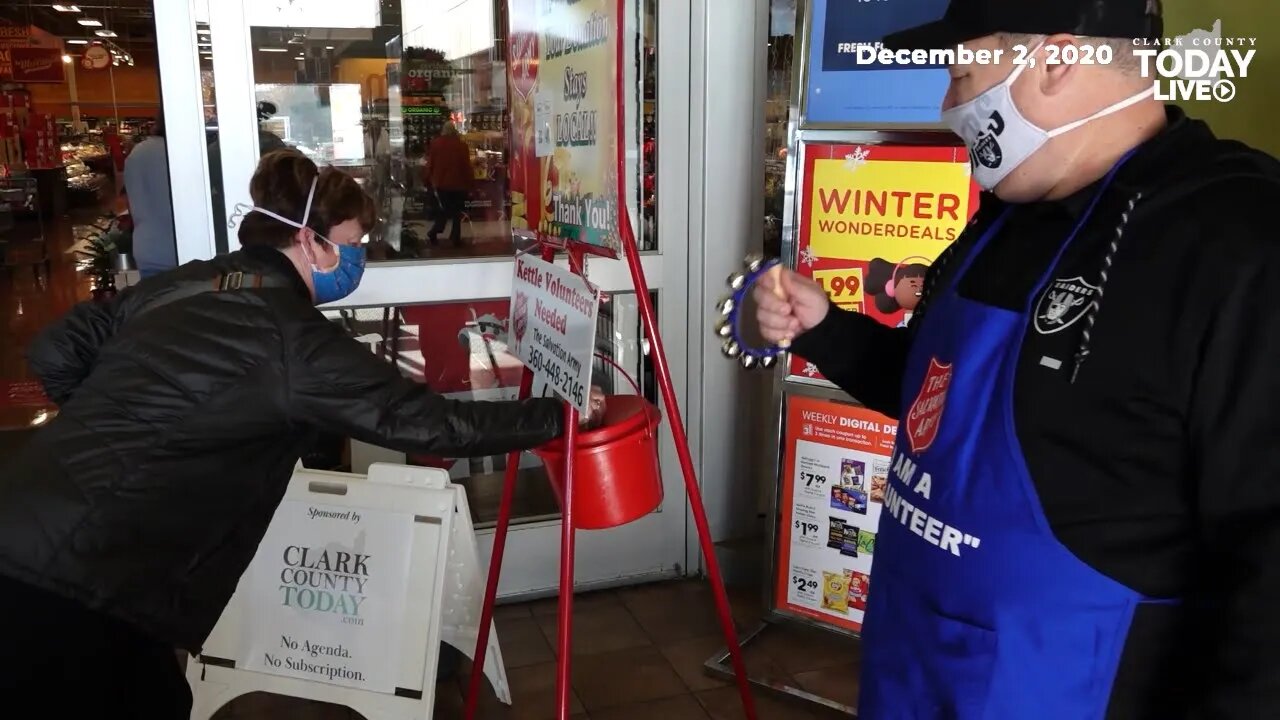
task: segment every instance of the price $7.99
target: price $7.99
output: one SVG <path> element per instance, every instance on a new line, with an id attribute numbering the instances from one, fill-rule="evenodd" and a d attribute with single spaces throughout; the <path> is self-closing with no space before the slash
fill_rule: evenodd
<path id="1" fill-rule="evenodd" d="M 529 350 L 530 363 L 529 368 L 544 375 L 548 383 L 567 399 L 580 406 L 584 404 L 586 396 L 586 387 L 569 372 L 562 367 L 559 360 L 548 354 L 543 353 L 540 349 L 534 348 Z"/>

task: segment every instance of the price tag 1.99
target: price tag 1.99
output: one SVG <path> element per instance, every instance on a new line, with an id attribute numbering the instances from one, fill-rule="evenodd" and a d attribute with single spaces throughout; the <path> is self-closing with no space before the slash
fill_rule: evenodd
<path id="1" fill-rule="evenodd" d="M 864 292 L 862 271 L 858 267 L 838 270 L 815 270 L 812 277 L 824 290 L 835 305 L 843 309 L 861 312 L 864 304 Z"/>

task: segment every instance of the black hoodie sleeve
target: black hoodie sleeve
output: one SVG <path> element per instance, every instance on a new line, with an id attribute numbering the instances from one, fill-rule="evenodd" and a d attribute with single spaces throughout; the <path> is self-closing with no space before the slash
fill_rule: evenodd
<path id="1" fill-rule="evenodd" d="M 562 435 L 566 406 L 555 398 L 484 402 L 449 399 L 431 391 L 427 386 L 404 377 L 389 363 L 382 361 L 320 314 L 312 312 L 313 318 L 288 322 L 283 329 L 286 351 L 288 412 L 295 421 L 342 433 L 361 441 L 402 451 L 452 457 L 479 457 L 535 448 Z"/>
<path id="2" fill-rule="evenodd" d="M 1280 197 L 1280 186 L 1272 185 L 1270 190 L 1241 188 L 1232 204 L 1240 212 L 1224 212 L 1214 221 L 1216 236 L 1205 269 L 1217 289 L 1211 326 L 1200 344 L 1201 359 L 1192 396 L 1189 423 L 1204 555 L 1201 581 L 1196 584 L 1190 599 L 1191 619 L 1207 639 L 1206 676 L 1200 678 L 1206 699 L 1195 720 L 1241 720 L 1274 716 L 1280 706 L 1280 439 L 1280 308 L 1274 299 L 1280 296 L 1280 248 L 1270 216 Z"/>
<path id="3" fill-rule="evenodd" d="M 908 352 L 920 322 L 926 314 L 931 297 L 952 273 L 956 256 L 961 252 L 967 236 L 963 235 L 953 245 L 949 246 L 929 268 L 926 275 L 923 296 L 906 328 L 889 327 L 865 315 L 831 306 L 827 316 L 819 325 L 795 339 L 791 349 L 796 355 L 817 366 L 822 375 L 858 402 L 893 419 L 898 419 L 901 409 L 902 387 Z"/>
<path id="4" fill-rule="evenodd" d="M 64 316 L 41 332 L 29 347 L 27 353 L 29 367 L 40 380 L 48 397 L 58 405 L 64 404 L 89 374 L 98 356 L 99 349 L 114 332 L 117 325 L 117 301 L 108 303 L 84 302 L 76 305 Z"/>
<path id="5" fill-rule="evenodd" d="M 859 402 L 892 418 L 899 415 L 901 389 L 911 333 L 910 328 L 891 328 L 863 314 L 840 309 L 832 305 L 826 318 L 818 325 L 794 340 L 792 351 L 817 367 L 825 377 Z"/>

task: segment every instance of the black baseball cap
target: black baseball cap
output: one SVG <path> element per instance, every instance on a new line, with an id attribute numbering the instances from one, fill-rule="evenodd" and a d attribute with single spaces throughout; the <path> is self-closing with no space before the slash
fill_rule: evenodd
<path id="1" fill-rule="evenodd" d="M 1065 33 L 1081 36 L 1109 38 L 1160 38 L 1163 32 L 1163 26 L 1160 0 L 951 0 L 943 17 L 939 20 L 888 35 L 881 42 L 889 50 L 949 49 L 978 38 L 997 33 L 1011 33 L 1041 35 Z"/>

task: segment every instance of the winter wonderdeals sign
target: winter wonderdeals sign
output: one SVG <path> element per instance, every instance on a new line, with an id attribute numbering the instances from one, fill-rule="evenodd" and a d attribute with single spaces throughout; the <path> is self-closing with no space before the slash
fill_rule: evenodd
<path id="1" fill-rule="evenodd" d="M 876 48 L 885 35 L 939 19 L 945 12 L 949 0 L 813 0 L 806 92 L 805 123 L 844 123 L 933 124 L 941 121 L 940 109 L 949 81 L 947 70 L 941 67 L 893 66 L 858 61 L 858 48 Z"/>
<path id="2" fill-rule="evenodd" d="M 921 146 L 808 143 L 803 147 L 803 171 L 795 271 L 820 283 L 836 306 L 865 314 L 888 326 L 904 326 L 914 313 L 928 268 L 947 246 L 959 236 L 977 209 L 980 191 L 972 180 L 967 150 L 961 146 Z M 817 368 L 792 354 L 791 376 L 820 380 Z"/>
<path id="3" fill-rule="evenodd" d="M 244 580 L 250 619 L 246 624 L 245 653 L 240 666 L 244 669 L 387 693 L 394 692 L 409 573 L 414 519 L 410 514 L 322 505 L 301 501 L 287 501 L 281 504 Z"/>

